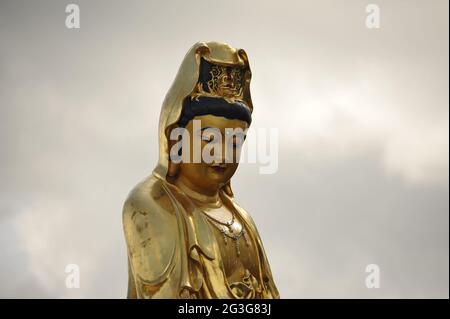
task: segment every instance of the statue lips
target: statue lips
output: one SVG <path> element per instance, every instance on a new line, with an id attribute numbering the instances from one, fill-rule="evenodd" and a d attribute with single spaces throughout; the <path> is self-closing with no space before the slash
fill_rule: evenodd
<path id="1" fill-rule="evenodd" d="M 227 169 L 227 165 L 222 163 L 223 164 L 213 164 L 209 166 L 215 171 L 215 172 L 223 174 L 226 170 Z"/>

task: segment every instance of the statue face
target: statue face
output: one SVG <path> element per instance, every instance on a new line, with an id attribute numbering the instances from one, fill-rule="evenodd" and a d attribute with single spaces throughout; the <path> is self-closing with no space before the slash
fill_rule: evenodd
<path id="1" fill-rule="evenodd" d="M 185 127 L 189 134 L 190 144 L 189 142 L 190 151 L 189 156 L 184 156 L 185 148 L 187 145 L 183 146 L 183 160 L 179 165 L 178 178 L 198 191 L 216 191 L 216 189 L 229 181 L 234 174 L 238 166 L 239 159 L 241 148 L 245 138 L 245 134 L 248 127 L 247 122 L 240 120 L 211 115 L 195 116 Z M 195 161 L 195 151 L 199 156 Z"/>

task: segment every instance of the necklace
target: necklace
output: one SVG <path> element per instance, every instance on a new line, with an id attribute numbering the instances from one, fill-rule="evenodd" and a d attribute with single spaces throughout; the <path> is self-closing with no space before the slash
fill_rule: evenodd
<path id="1" fill-rule="evenodd" d="M 206 215 L 209 221 L 220 231 L 223 236 L 224 241 L 225 245 L 229 244 L 227 238 L 230 238 L 234 241 L 236 249 L 236 253 L 239 258 L 240 254 L 240 249 L 239 238 L 244 237 L 247 246 L 249 246 L 250 242 L 246 231 L 240 223 L 236 221 L 234 213 L 229 221 L 225 222 L 220 221 L 212 216 L 205 212 L 205 209 L 201 209 L 204 215 Z M 184 185 L 184 183 L 179 183 L 175 185 L 191 200 L 198 203 L 204 208 L 210 208 L 214 209 L 222 207 L 222 203 L 218 193 L 212 196 L 205 195 L 197 192 Z M 236 233 L 235 232 L 232 227 L 236 222 L 240 228 L 240 232 Z"/>
<path id="2" fill-rule="evenodd" d="M 240 245 L 239 238 L 244 237 L 247 247 L 250 246 L 249 238 L 248 238 L 246 230 L 243 227 L 239 222 L 235 220 L 234 214 L 232 214 L 232 219 L 226 223 L 219 221 L 208 214 L 204 213 L 212 223 L 221 233 L 223 237 L 225 245 L 229 244 L 228 243 L 227 237 L 233 240 L 235 244 L 236 249 L 236 253 L 239 258 L 240 254 Z M 236 233 L 235 232 L 232 227 L 235 223 L 238 224 L 238 229 L 240 226 L 240 232 Z"/>
<path id="3" fill-rule="evenodd" d="M 224 222 L 219 220 L 215 218 L 209 214 L 207 212 L 203 211 L 205 215 L 217 223 L 222 225 L 227 226 L 230 231 L 230 233 L 233 233 L 233 231 L 231 227 L 234 223 L 235 221 L 235 217 L 233 213 L 232 216 L 231 220 Z"/>

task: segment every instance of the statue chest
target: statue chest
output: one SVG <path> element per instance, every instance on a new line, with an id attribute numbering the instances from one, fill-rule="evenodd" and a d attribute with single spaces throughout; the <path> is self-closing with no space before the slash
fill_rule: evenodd
<path id="1" fill-rule="evenodd" d="M 254 234 L 250 233 L 239 218 L 236 216 L 232 224 L 222 224 L 215 221 L 216 220 L 209 219 L 216 241 L 219 247 L 223 269 L 230 288 L 236 296 L 243 298 L 258 298 L 261 289 L 258 280 L 260 277 L 260 268 L 256 245 L 254 241 Z"/>

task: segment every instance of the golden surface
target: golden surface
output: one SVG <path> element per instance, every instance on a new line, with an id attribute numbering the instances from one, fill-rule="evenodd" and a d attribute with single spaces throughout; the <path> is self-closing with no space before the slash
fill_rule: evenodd
<path id="1" fill-rule="evenodd" d="M 280 298 L 273 280 L 269 264 L 259 235 L 251 216 L 234 201 L 230 180 L 239 163 L 224 164 L 220 169 L 215 164 L 173 163 L 169 161 L 169 131 L 177 122 L 180 116 L 183 99 L 195 91 L 199 72 L 200 56 L 217 64 L 237 66 L 246 68 L 245 83 L 242 96 L 243 101 L 252 109 L 249 85 L 251 74 L 246 53 L 220 42 L 196 43 L 185 56 L 174 82 L 164 100 L 160 116 L 159 137 L 160 148 L 159 161 L 152 174 L 136 186 L 128 196 L 123 209 L 123 222 L 128 251 L 129 279 L 128 298 Z M 214 127 L 222 131 L 225 127 L 246 128 L 248 123 L 207 115 L 198 117 L 202 122 L 202 126 Z M 186 128 L 192 133 L 193 128 L 190 121 Z"/>

